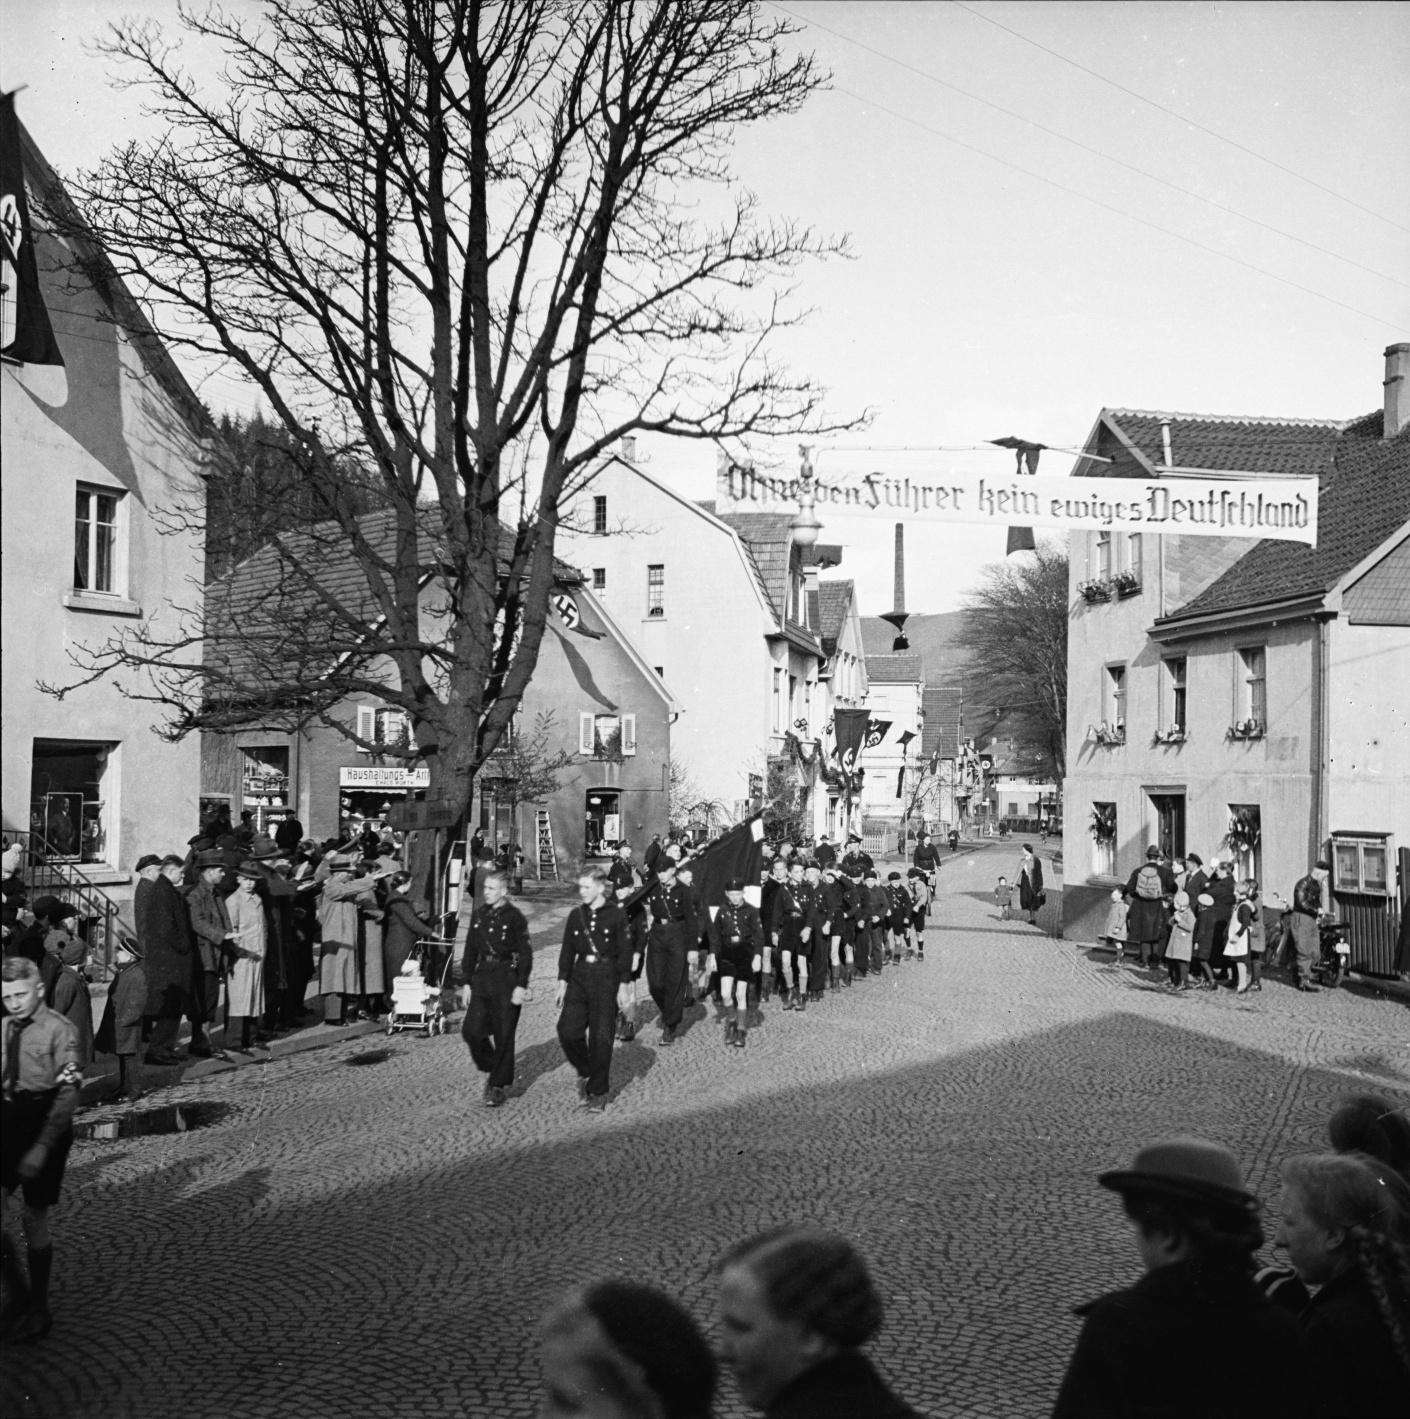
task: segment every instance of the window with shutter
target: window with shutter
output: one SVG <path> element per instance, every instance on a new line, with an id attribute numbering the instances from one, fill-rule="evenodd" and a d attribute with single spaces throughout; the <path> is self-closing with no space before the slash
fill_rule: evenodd
<path id="1" fill-rule="evenodd" d="M 579 753 L 591 756 L 594 752 L 594 734 L 595 716 L 591 713 L 580 713 L 580 740 Z"/>
<path id="2" fill-rule="evenodd" d="M 623 755 L 636 755 L 636 720 L 633 714 L 622 715 L 621 724 L 621 751 Z"/>
<path id="3" fill-rule="evenodd" d="M 357 710 L 357 724 L 356 731 L 359 739 L 363 741 L 373 741 L 376 736 L 376 711 L 374 706 L 359 706 Z M 371 753 L 366 743 L 358 744 L 358 753 Z"/>

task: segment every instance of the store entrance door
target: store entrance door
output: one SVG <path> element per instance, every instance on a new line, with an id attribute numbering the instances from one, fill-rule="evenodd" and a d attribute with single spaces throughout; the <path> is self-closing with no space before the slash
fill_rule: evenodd
<path id="1" fill-rule="evenodd" d="M 1184 794 L 1151 794 L 1150 798 L 1156 814 L 1156 843 L 1173 862 L 1183 861 L 1186 849 L 1185 845 L 1186 799 Z"/>

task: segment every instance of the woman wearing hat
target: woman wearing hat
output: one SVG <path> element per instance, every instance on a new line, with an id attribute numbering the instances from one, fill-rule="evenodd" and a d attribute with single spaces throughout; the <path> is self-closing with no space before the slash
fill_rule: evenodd
<path id="1" fill-rule="evenodd" d="M 236 889 L 227 900 L 226 905 L 231 931 L 228 948 L 226 1051 L 248 1053 L 252 1045 L 256 1021 L 264 1011 L 264 973 L 268 939 L 264 904 L 257 890 L 264 873 L 257 861 L 246 860 L 238 867 Z"/>
<path id="2" fill-rule="evenodd" d="M 1036 914 L 1046 901 L 1041 861 L 1034 853 L 1031 845 L 1024 843 L 1019 875 L 1020 908 L 1028 914 L 1028 923 L 1037 926 Z"/>
<path id="3" fill-rule="evenodd" d="M 1183 1137 L 1142 1149 L 1129 1169 L 1102 1174 L 1098 1181 L 1120 1195 L 1146 1275 L 1134 1285 L 1077 1308 L 1085 1322 L 1054 1407 L 1054 1419 L 1156 1415 L 1211 1419 L 1292 1419 L 1308 1415 L 1305 1366 L 1292 1318 L 1272 1306 L 1253 1282 L 1254 1254 L 1263 1241 L 1256 1198 L 1246 1189 L 1238 1163 L 1224 1147 Z"/>

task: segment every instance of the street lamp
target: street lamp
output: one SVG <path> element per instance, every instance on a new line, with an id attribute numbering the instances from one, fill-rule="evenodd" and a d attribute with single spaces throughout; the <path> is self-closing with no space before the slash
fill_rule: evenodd
<path id="1" fill-rule="evenodd" d="M 810 446 L 798 446 L 802 461 L 799 484 L 799 510 L 789 523 L 793 542 L 801 548 L 810 548 L 816 544 L 822 525 L 815 513 L 814 474 L 810 458 Z"/>

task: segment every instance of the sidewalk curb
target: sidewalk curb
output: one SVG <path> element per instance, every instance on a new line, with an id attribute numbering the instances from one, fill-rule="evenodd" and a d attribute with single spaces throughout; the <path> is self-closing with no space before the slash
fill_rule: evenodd
<path id="1" fill-rule="evenodd" d="M 183 1062 L 174 1066 L 144 1066 L 145 1096 L 167 1088 L 275 1061 L 369 1035 L 386 1032 L 385 1024 L 367 1020 L 350 1025 L 335 1027 L 315 1026 L 291 1038 L 272 1041 L 266 1053 L 255 1056 L 232 1059 L 209 1058 Z M 117 1090 L 118 1078 L 115 1059 L 112 1071 L 85 1079 L 81 1087 L 80 1104 L 84 1106 L 106 1102 Z"/>

